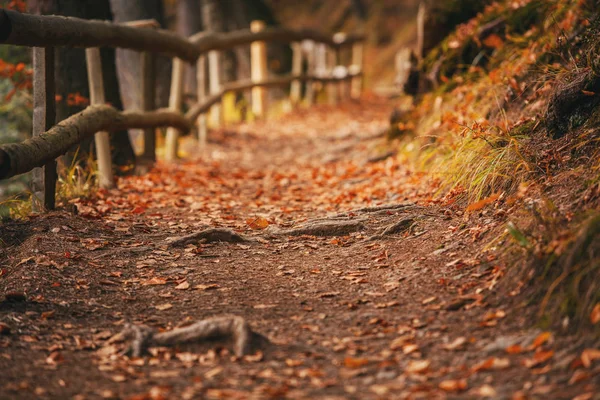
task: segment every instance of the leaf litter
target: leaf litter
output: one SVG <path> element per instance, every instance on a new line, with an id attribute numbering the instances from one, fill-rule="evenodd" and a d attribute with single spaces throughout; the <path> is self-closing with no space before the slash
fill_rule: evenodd
<path id="1" fill-rule="evenodd" d="M 600 356 L 595 347 L 581 349 L 566 370 L 555 368 L 562 341 L 545 331 L 526 341 L 523 322 L 513 311 L 510 298 L 494 297 L 494 288 L 505 266 L 493 264 L 490 273 L 481 273 L 482 265 L 495 262 L 491 252 L 479 252 L 479 241 L 502 227 L 490 228 L 473 215 L 465 222 L 461 207 L 432 199 L 436 183 L 413 179 L 407 165 L 394 155 L 376 161 L 371 154 L 390 110 L 387 101 L 369 97 L 361 103 L 296 111 L 282 124 L 257 123 L 214 132 L 206 159 L 158 165 L 148 174 L 120 179 L 116 190 L 100 190 L 94 197 L 73 201 L 79 215 L 59 212 L 33 218 L 21 225 L 5 228 L 4 236 L 17 230 L 28 233 L 7 258 L 0 276 L 4 298 L 0 315 L 0 365 L 6 376 L 0 390 L 2 397 L 26 397 L 43 392 L 55 397 L 188 398 L 305 398 L 333 394 L 339 397 L 418 397 L 431 398 L 465 394 L 484 397 L 541 392 L 568 380 L 570 394 L 586 389 L 597 375 Z M 160 339 L 189 332 L 212 319 L 243 318 L 250 330 L 264 338 L 262 345 L 247 352 L 239 336 L 223 335 L 169 346 Z M 120 333 L 126 331 L 139 339 L 136 352 L 125 355 L 126 343 Z M 467 210 L 472 214 L 503 200 L 493 195 Z M 346 148 L 334 161 L 322 163 L 334 144 Z M 514 337 L 505 347 L 490 346 L 496 337 Z M 599 313 L 595 308 L 589 319 L 595 324 Z"/>

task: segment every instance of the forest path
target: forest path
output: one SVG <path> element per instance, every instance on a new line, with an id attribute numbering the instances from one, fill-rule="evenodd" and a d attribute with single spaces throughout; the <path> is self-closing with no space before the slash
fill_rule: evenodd
<path id="1" fill-rule="evenodd" d="M 490 214 L 466 219 L 458 208 L 431 203 L 432 188 L 393 157 L 376 160 L 389 150 L 379 132 L 387 125 L 390 103 L 374 98 L 333 109 L 325 106 L 296 112 L 277 121 L 261 122 L 214 134 L 205 159 L 161 165 L 146 175 L 121 179 L 118 189 L 98 192 L 92 199 L 73 201 L 78 213 L 59 212 L 4 225 L 0 291 L 8 298 L 0 304 L 0 365 L 4 378 L 0 386 L 0 398 L 123 398 L 127 399 L 260 398 L 511 398 L 515 393 L 534 398 L 566 398 L 590 388 L 584 379 L 565 384 L 570 379 L 568 350 L 558 351 L 559 341 L 530 327 L 530 312 L 506 298 L 492 295 L 505 269 L 485 247 L 503 227 L 503 221 Z M 254 330 L 270 339 L 259 354 L 234 360 L 228 346 L 206 345 L 153 349 L 150 358 L 130 359 L 117 355 L 121 347 L 107 343 L 128 322 L 168 330 L 219 314 L 243 316 Z M 169 246 L 170 240 L 212 227 L 229 228 L 253 240 L 245 243 L 194 243 L 181 247 Z M 350 229 L 343 236 L 279 235 L 275 231 L 307 224 L 326 222 Z"/>

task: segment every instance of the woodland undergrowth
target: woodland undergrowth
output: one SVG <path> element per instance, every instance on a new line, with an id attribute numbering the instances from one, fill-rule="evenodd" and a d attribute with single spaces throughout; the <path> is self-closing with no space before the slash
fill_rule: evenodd
<path id="1" fill-rule="evenodd" d="M 540 324 L 561 324 L 568 327 L 597 324 L 600 317 L 600 247 L 600 215 L 598 211 L 600 192 L 599 112 L 596 101 L 597 72 L 599 16 L 600 9 L 596 2 L 581 0 L 522 0 L 495 2 L 472 20 L 460 26 L 425 57 L 421 70 L 421 86 L 431 86 L 431 90 L 416 99 L 392 132 L 399 133 L 399 154 L 415 171 L 426 171 L 439 189 L 438 196 L 448 205 L 454 204 L 474 213 L 492 205 L 497 212 L 508 212 L 509 224 L 503 237 L 512 238 L 502 247 L 509 270 L 508 285 L 527 295 L 526 301 L 539 305 Z M 590 83 L 570 91 L 580 97 L 570 103 L 561 97 L 585 73 Z M 559 121 L 566 121 L 558 133 L 552 132 L 551 108 L 561 103 Z"/>

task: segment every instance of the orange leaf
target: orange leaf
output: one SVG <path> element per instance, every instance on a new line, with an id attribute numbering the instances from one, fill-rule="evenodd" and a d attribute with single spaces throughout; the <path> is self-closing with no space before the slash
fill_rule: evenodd
<path id="1" fill-rule="evenodd" d="M 465 379 L 461 379 L 457 380 L 445 380 L 441 382 L 440 381 L 439 388 L 445 391 L 452 392 L 458 392 L 467 389 L 467 380 Z"/>
<path id="2" fill-rule="evenodd" d="M 346 357 L 344 360 L 344 366 L 348 368 L 359 368 L 368 364 L 369 364 L 369 360 L 364 358 L 358 358 Z"/>
<path id="3" fill-rule="evenodd" d="M 600 350 L 596 349 L 586 349 L 582 352 L 581 356 L 581 360 L 583 365 L 587 368 L 589 368 L 592 364 L 594 360 L 596 360 L 600 359 Z"/>
<path id="4" fill-rule="evenodd" d="M 524 360 L 524 365 L 528 368 L 532 368 L 541 364 L 547 361 L 554 356 L 554 351 L 540 351 L 536 353 L 535 353 L 532 359 Z"/>
<path id="5" fill-rule="evenodd" d="M 142 285 L 146 286 L 149 285 L 165 285 L 167 282 L 167 280 L 163 278 L 154 277 L 146 281 L 142 282 Z"/>
<path id="6" fill-rule="evenodd" d="M 511 346 L 510 346 L 505 349 L 507 353 L 512 354 L 518 354 L 522 353 L 523 349 L 520 345 L 513 345 Z"/>
<path id="7" fill-rule="evenodd" d="M 414 360 L 409 362 L 408 366 L 406 368 L 406 372 L 411 373 L 415 373 L 419 374 L 424 373 L 428 371 L 430 365 L 430 361 L 426 360 Z"/>
<path id="8" fill-rule="evenodd" d="M 497 200 L 500 196 L 499 192 L 498 194 L 494 194 L 487 198 L 479 201 L 475 203 L 470 204 L 466 209 L 467 212 L 476 211 L 480 210 L 486 206 L 487 205 L 492 203 Z"/>
<path id="9" fill-rule="evenodd" d="M 531 347 L 534 349 L 536 349 L 548 341 L 551 337 L 551 333 L 549 332 L 544 332 L 539 335 L 536 338 L 533 343 Z"/>
<path id="10" fill-rule="evenodd" d="M 483 40 L 483 44 L 485 44 L 485 46 L 498 49 L 504 45 L 504 42 L 502 38 L 496 34 L 492 34 L 487 37 L 487 38 Z"/>
<path id="11" fill-rule="evenodd" d="M 478 372 L 484 370 L 488 370 L 492 368 L 494 364 L 494 358 L 492 357 L 478 364 L 471 368 L 472 373 L 473 372 Z"/>
<path id="12" fill-rule="evenodd" d="M 248 224 L 250 228 L 254 230 L 261 230 L 266 229 L 269 225 L 269 223 L 265 218 L 261 217 L 256 217 L 258 218 L 248 219 L 246 220 L 247 226 Z"/>

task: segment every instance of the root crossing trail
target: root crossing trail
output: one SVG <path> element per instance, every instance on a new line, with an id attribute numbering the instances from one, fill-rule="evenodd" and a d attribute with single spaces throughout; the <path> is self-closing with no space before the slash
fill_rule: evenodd
<path id="1" fill-rule="evenodd" d="M 385 128 L 390 110 L 384 101 L 373 99 L 336 108 L 319 107 L 274 120 L 214 133 L 206 155 L 199 160 L 160 165 L 145 175 L 120 180 L 118 189 L 98 192 L 92 199 L 75 199 L 67 210 L 4 225 L 0 293 L 7 297 L 0 305 L 0 366 L 4 378 L 0 384 L 0 398 L 107 399 L 392 398 L 542 398 L 567 398 L 590 389 L 590 381 L 571 378 L 569 346 L 545 333 L 531 328 L 531 312 L 496 291 L 507 269 L 486 246 L 503 228 L 503 220 L 490 214 L 466 219 L 458 207 L 430 201 L 435 188 L 420 175 L 410 172 L 390 151 L 379 133 Z M 214 340 L 194 343 L 195 334 Z"/>

